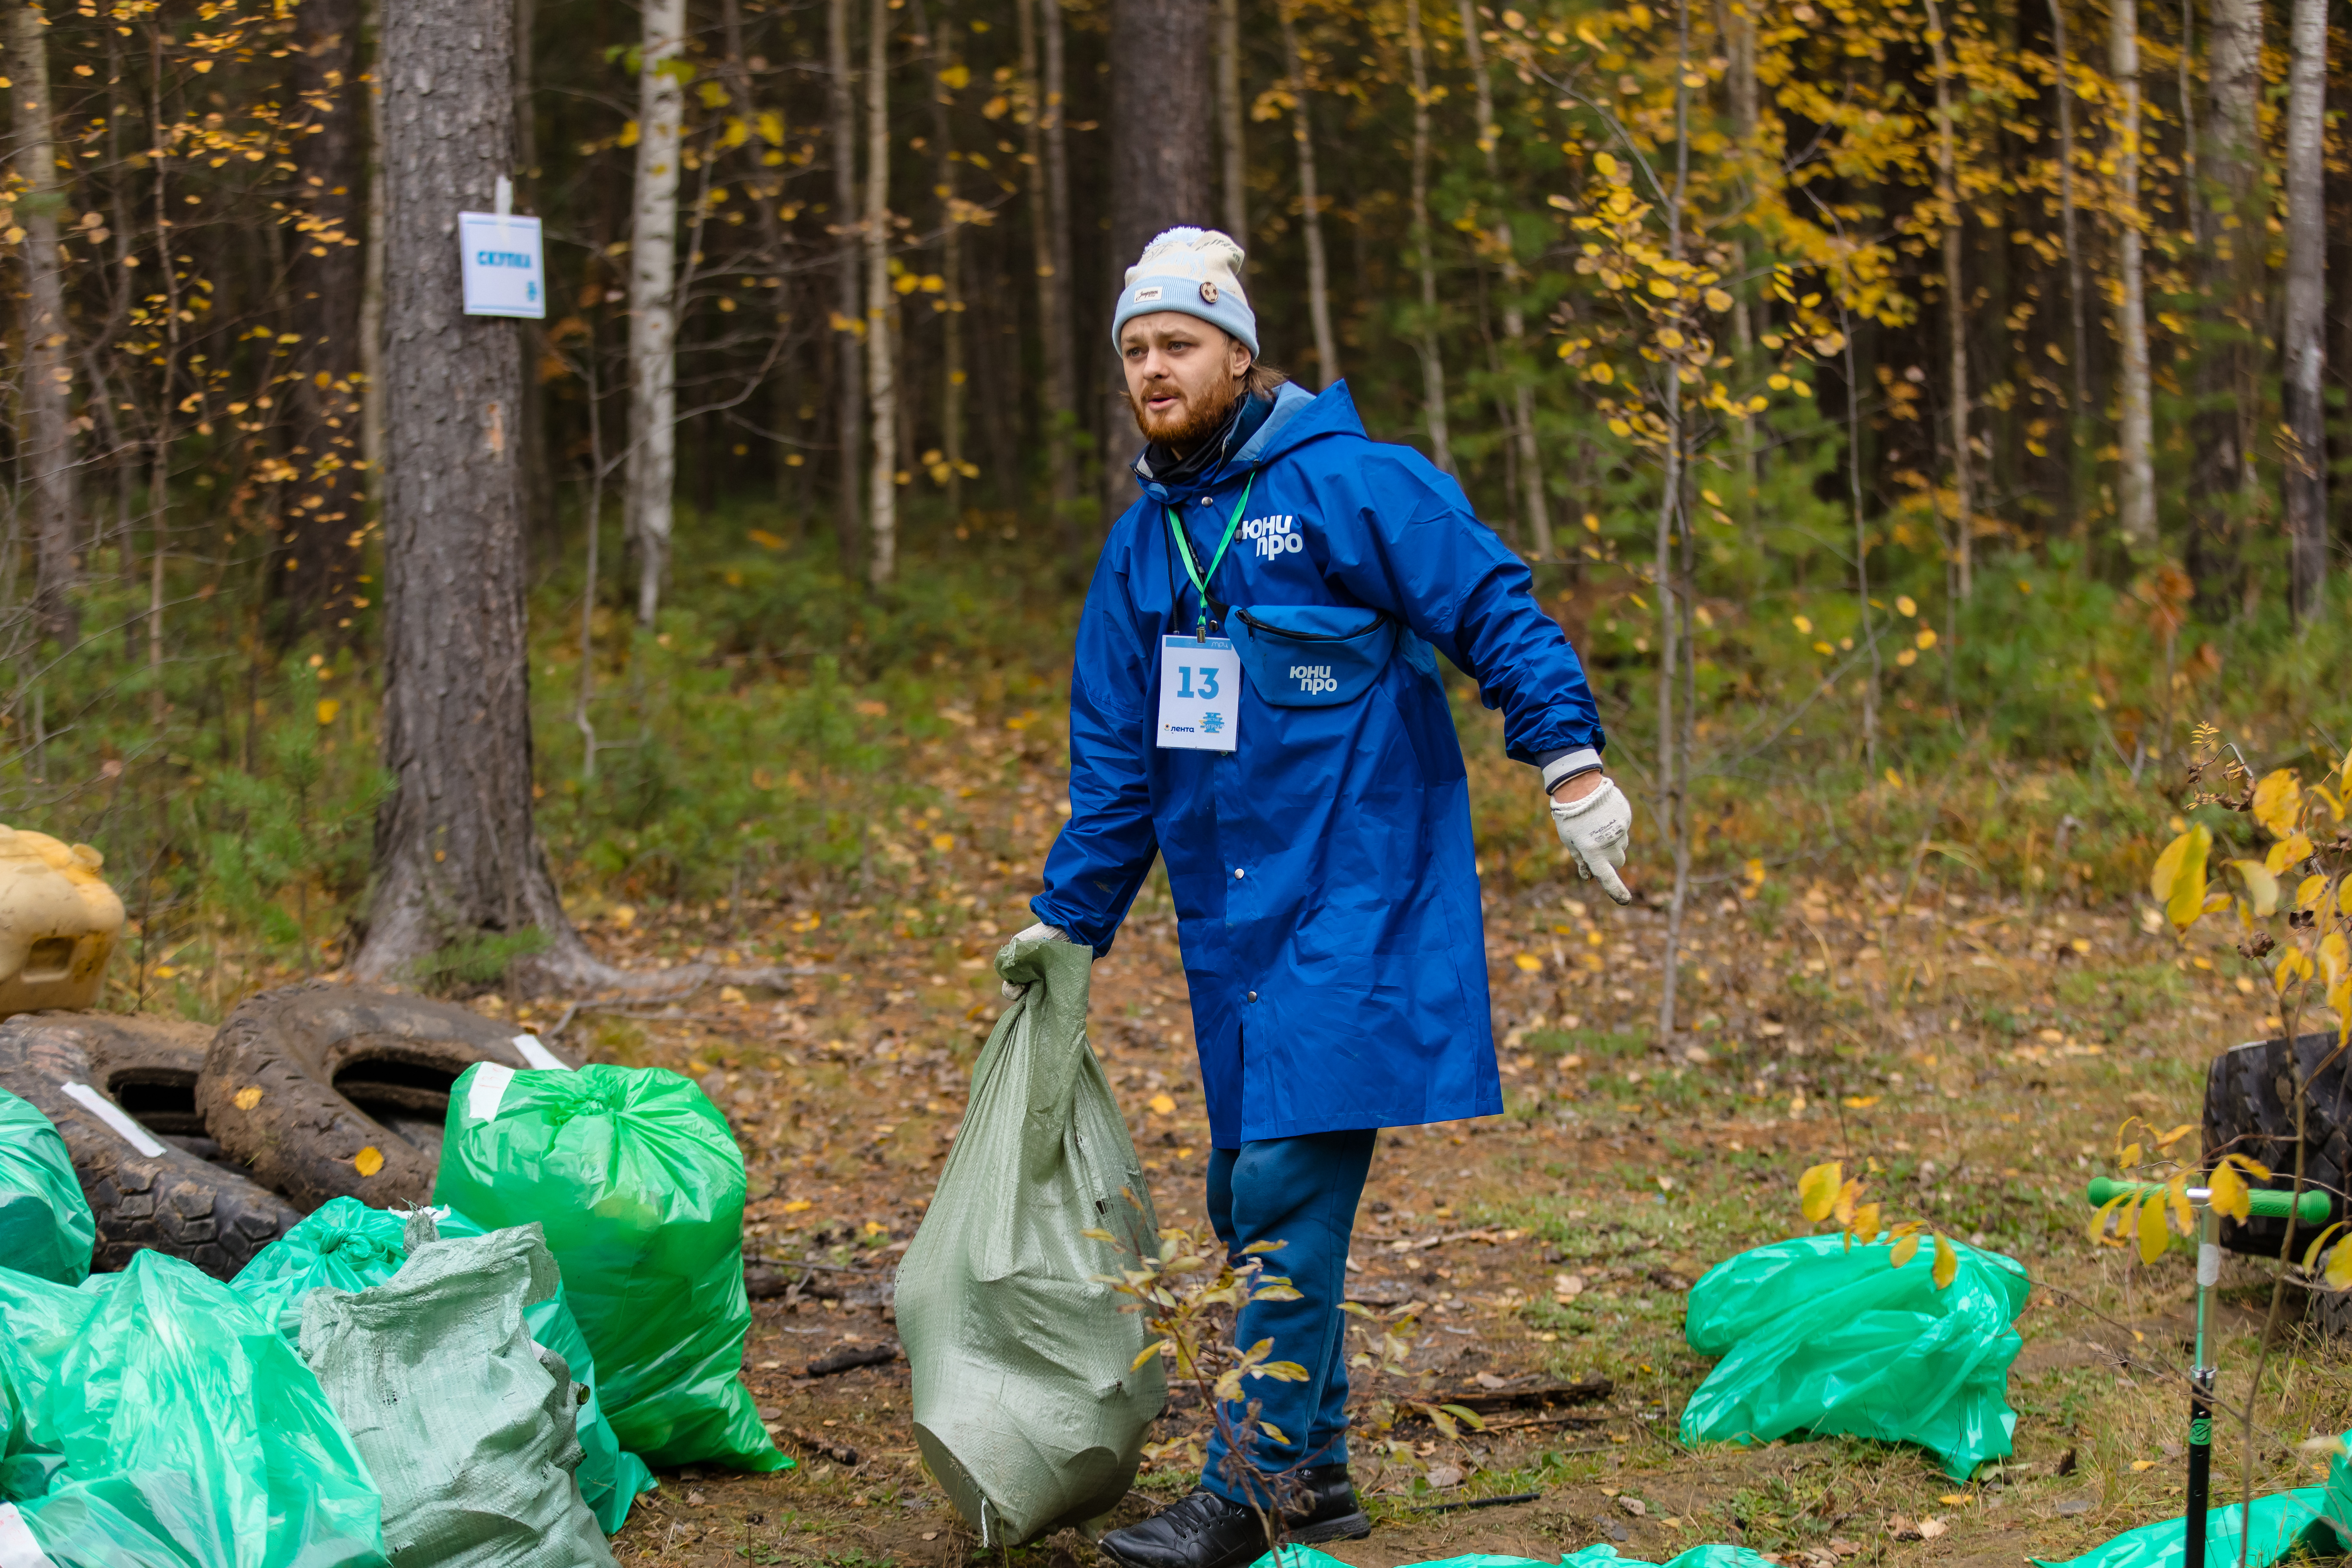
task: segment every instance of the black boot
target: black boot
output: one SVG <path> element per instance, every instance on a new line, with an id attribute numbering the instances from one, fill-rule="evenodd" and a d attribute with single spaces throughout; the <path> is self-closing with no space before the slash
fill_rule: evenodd
<path id="1" fill-rule="evenodd" d="M 1201 1488 L 1150 1520 L 1105 1534 L 1097 1543 L 1104 1555 L 1124 1568 L 1243 1568 L 1266 1552 L 1265 1533 L 1256 1512 Z M 1343 1463 L 1306 1469 L 1300 1477 L 1307 1488 L 1303 1510 L 1285 1516 L 1286 1541 L 1299 1545 L 1363 1538 L 1370 1533 L 1370 1521 L 1360 1506 Z"/>

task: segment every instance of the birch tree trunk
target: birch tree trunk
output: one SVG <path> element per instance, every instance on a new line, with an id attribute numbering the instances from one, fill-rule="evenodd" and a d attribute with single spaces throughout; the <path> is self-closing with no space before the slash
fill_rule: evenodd
<path id="1" fill-rule="evenodd" d="M 14 127 L 18 142 L 16 172 L 24 185 L 16 219 L 26 231 L 21 248 L 26 285 L 21 321 L 25 358 L 21 367 L 23 423 L 16 456 L 24 477 L 25 508 L 36 552 L 35 618 L 42 633 L 68 646 L 78 639 L 79 617 L 71 592 L 78 575 L 75 479 L 70 405 L 72 385 L 57 218 L 65 199 L 58 172 L 45 33 L 48 24 L 39 5 L 24 0 L 13 7 L 10 44 Z"/>
<path id="2" fill-rule="evenodd" d="M 891 292 L 888 265 L 891 232 L 888 202 L 889 130 L 887 113 L 887 47 L 889 33 L 889 0 L 872 0 L 866 88 L 867 142 L 866 199 L 863 230 L 866 271 L 866 334 L 873 450 L 869 478 L 868 579 L 877 588 L 888 584 L 894 574 L 898 427 Z"/>
<path id="3" fill-rule="evenodd" d="M 2201 607 L 2210 615 L 2223 614 L 2235 588 L 2237 519 L 2253 479 L 2254 413 L 2259 405 L 2252 344 L 2260 326 L 2263 216 L 2258 206 L 2256 107 L 2263 22 L 2259 0 L 2210 0 L 2209 45 L 2210 110 L 2201 168 L 2208 187 L 2207 230 L 2200 265 L 2206 343 L 2195 367 L 2194 464 L 2191 470 L 2188 565 Z"/>
<path id="4" fill-rule="evenodd" d="M 1965 602 L 1972 594 L 1972 536 L 1973 498 L 1970 479 L 1969 405 L 1966 327 L 1969 309 L 1962 289 L 1962 246 L 1964 216 L 1960 199 L 1948 53 L 1948 43 L 1936 0 L 1926 0 L 1935 79 L 1939 127 L 1937 147 L 1939 196 L 1948 210 L 1941 237 L 1947 311 L 1950 422 L 1956 510 L 1954 563 L 1958 598 Z"/>
<path id="5" fill-rule="evenodd" d="M 373 897 L 353 972 L 370 980 L 400 974 L 412 962 L 455 942 L 537 928 L 551 943 L 537 965 L 562 977 L 598 972 L 565 916 L 534 830 L 521 477 L 513 422 L 525 369 L 515 321 L 464 316 L 452 215 L 462 206 L 486 211 L 514 155 L 513 35 L 504 10 L 468 0 L 384 0 L 381 75 L 387 289 L 384 354 L 390 467 L 384 489 L 383 761 L 395 786 L 377 817 Z"/>
<path id="6" fill-rule="evenodd" d="M 827 0 L 827 89 L 834 181 L 830 231 L 835 235 L 833 335 L 835 357 L 834 408 L 839 461 L 836 531 L 840 567 L 845 578 L 857 576 L 863 552 L 865 517 L 861 465 L 866 459 L 865 304 L 855 107 L 848 0 Z"/>
<path id="7" fill-rule="evenodd" d="M 1223 210 L 1226 233 L 1247 251 L 1250 244 L 1247 217 L 1244 126 L 1247 120 L 1242 89 L 1239 0 L 1217 0 L 1217 108 L 1221 135 Z"/>
<path id="8" fill-rule="evenodd" d="M 1431 133 L 1430 94 L 1419 0 L 1404 0 L 1405 36 L 1410 64 L 1413 112 L 1411 186 L 1411 220 L 1417 254 L 1421 305 L 1417 346 L 1423 368 L 1424 424 L 1433 463 L 1449 475 L 1457 472 L 1448 436 L 1442 350 L 1437 328 L 1438 315 L 1436 279 L 1428 215 L 1428 171 Z"/>
<path id="9" fill-rule="evenodd" d="M 1297 30 L 1292 0 L 1277 0 L 1285 47 L 1291 68 L 1291 89 L 1294 100 L 1293 132 L 1298 168 L 1307 258 L 1309 313 L 1318 358 L 1318 385 L 1326 389 L 1341 378 L 1328 300 L 1328 274 L 1320 216 L 1314 145 L 1308 103 L 1308 71 Z"/>
<path id="10" fill-rule="evenodd" d="M 645 0 L 630 271 L 630 445 L 626 465 L 626 530 L 639 551 L 638 617 L 646 627 L 655 624 L 667 570 L 672 537 L 672 500 L 676 472 L 676 247 L 684 93 L 675 65 L 683 53 L 686 0 Z"/>
<path id="11" fill-rule="evenodd" d="M 2282 401 L 2285 429 L 2284 494 L 2292 563 L 2292 606 L 2296 618 L 2306 625 L 2322 611 L 2330 552 L 2326 502 L 2325 408 L 2323 400 L 2326 216 L 2323 191 L 2327 25 L 2326 0 L 2294 0 L 2285 139 L 2286 259 L 2283 333 Z"/>
<path id="12" fill-rule="evenodd" d="M 2141 153 L 2140 84 L 2136 0 L 2111 0 L 2110 67 L 2118 100 L 2116 153 L 2117 202 L 2119 298 L 2116 328 L 2120 353 L 2118 529 L 2125 546 L 2136 556 L 2157 544 L 2152 447 L 2152 416 L 2139 189 Z"/>
<path id="13" fill-rule="evenodd" d="M 1514 444 L 1519 505 L 1528 540 L 1537 560 L 1550 559 L 1554 549 L 1541 458 L 1535 424 L 1535 400 L 1532 368 L 1525 363 L 1525 324 L 1517 293 L 1523 275 L 1516 258 L 1514 241 L 1507 225 L 1498 237 L 1505 257 L 1503 321 L 1511 384 L 1509 423 Z M 1486 160 L 1490 184 L 1499 195 L 1502 189 L 1491 79 L 1473 0 L 1457 0 L 1467 58 L 1472 68 L 1478 121 L 1477 142 Z"/>

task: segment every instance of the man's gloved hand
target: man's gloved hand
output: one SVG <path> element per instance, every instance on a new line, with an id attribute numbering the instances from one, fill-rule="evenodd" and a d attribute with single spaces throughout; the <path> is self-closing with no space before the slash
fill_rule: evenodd
<path id="1" fill-rule="evenodd" d="M 1630 904 L 1633 896 L 1616 870 L 1624 864 L 1632 820 L 1631 803 L 1614 783 L 1603 776 L 1597 787 L 1571 801 L 1552 797 L 1550 807 L 1559 837 L 1576 861 L 1580 876 L 1597 878 L 1607 893 L 1619 905 Z"/>
<path id="2" fill-rule="evenodd" d="M 1066 937 L 1061 930 L 1040 922 L 1018 933 L 1013 940 L 1018 942 L 1025 939 L 1041 938 L 1050 941 L 1066 942 Z M 1000 982 L 1001 994 L 1008 1001 L 1019 999 L 1028 988 L 1024 985 L 1016 985 L 1009 982 Z"/>

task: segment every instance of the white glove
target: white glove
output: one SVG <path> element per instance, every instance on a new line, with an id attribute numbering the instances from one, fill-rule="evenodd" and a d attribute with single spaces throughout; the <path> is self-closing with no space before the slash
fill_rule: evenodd
<path id="1" fill-rule="evenodd" d="M 1032 938 L 1042 938 L 1048 941 L 1066 942 L 1066 936 L 1061 930 L 1039 922 L 1017 934 L 1013 940 L 1016 942 Z M 1027 985 L 1016 985 L 1009 982 L 1000 982 L 1001 995 L 1008 1001 L 1019 999 L 1025 992 Z"/>
<path id="2" fill-rule="evenodd" d="M 1598 787 L 1576 801 L 1551 800 L 1550 808 L 1559 837 L 1576 861 L 1580 877 L 1597 878 L 1609 896 L 1619 905 L 1630 904 L 1633 896 L 1615 869 L 1624 864 L 1632 820 L 1631 802 L 1612 781 L 1604 778 Z"/>

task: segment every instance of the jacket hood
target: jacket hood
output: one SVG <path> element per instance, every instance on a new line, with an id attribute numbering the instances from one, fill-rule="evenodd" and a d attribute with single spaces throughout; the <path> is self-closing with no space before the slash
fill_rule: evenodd
<path id="1" fill-rule="evenodd" d="M 1317 395 L 1292 383 L 1286 383 L 1276 391 L 1274 407 L 1253 437 L 1218 469 L 1173 487 L 1141 479 L 1143 491 L 1160 502 L 1211 488 L 1213 484 L 1266 464 L 1317 439 L 1331 436 L 1367 436 L 1345 383 L 1340 381 Z"/>

